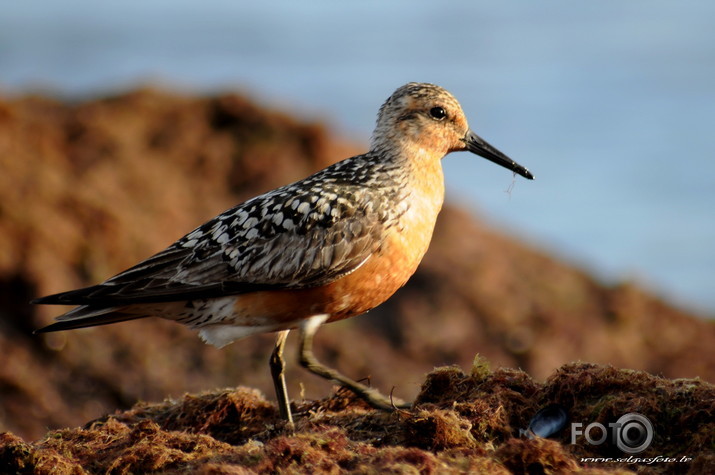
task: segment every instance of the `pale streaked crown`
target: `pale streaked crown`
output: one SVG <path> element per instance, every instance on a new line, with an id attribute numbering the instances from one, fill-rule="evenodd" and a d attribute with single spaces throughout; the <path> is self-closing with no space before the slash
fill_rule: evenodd
<path id="1" fill-rule="evenodd" d="M 371 139 L 371 150 L 387 151 L 403 147 L 410 142 L 437 155 L 445 155 L 451 151 L 464 149 L 462 141 L 469 127 L 463 111 L 457 99 L 450 93 L 441 87 L 433 84 L 412 82 L 398 88 L 385 102 L 380 108 L 375 129 Z M 440 119 L 431 113 L 436 109 L 444 110 L 445 116 Z"/>

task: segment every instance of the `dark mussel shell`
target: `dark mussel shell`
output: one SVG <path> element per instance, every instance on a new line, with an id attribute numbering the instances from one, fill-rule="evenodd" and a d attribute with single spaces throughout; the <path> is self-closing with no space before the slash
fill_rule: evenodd
<path id="1" fill-rule="evenodd" d="M 551 404 L 539 410 L 531 420 L 527 430 L 520 430 L 521 435 L 530 438 L 537 436 L 543 438 L 549 437 L 561 431 L 566 425 L 568 421 L 568 413 L 563 407 L 557 404 Z"/>

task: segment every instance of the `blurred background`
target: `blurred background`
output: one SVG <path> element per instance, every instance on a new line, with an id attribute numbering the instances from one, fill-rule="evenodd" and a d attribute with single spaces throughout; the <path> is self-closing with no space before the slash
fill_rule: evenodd
<path id="1" fill-rule="evenodd" d="M 32 440 L 51 428 L 75 426 L 131 405 L 220 387 L 251 386 L 274 401 L 267 363 L 274 335 L 257 335 L 220 350 L 203 344 L 192 331 L 168 321 L 153 319 L 39 336 L 31 333 L 62 311 L 55 307 L 27 305 L 34 296 L 97 283 L 161 249 L 206 219 L 249 197 L 305 176 L 337 160 L 366 149 L 379 106 L 399 86 L 410 81 L 434 81 L 456 94 L 476 132 L 535 173 L 532 183 L 469 154 L 453 154 L 444 161 L 448 195 L 429 250 L 416 274 L 393 298 L 367 315 L 326 326 L 316 337 L 316 352 L 325 363 L 408 401 L 418 396 L 425 374 L 438 365 L 455 364 L 467 372 L 478 353 L 495 367 L 519 368 L 541 381 L 574 360 L 646 371 L 669 378 L 715 379 L 715 233 L 713 165 L 715 109 L 715 3 L 645 1 L 581 3 L 563 1 L 490 3 L 400 1 L 346 5 L 327 2 L 152 1 L 97 2 L 71 0 L 59 2 L 4 2 L 0 8 L 0 349 L 0 428 Z M 333 385 L 302 370 L 289 357 L 287 381 L 294 401 L 325 398 Z M 286 354 L 294 355 L 295 338 L 289 338 Z"/>
<path id="2" fill-rule="evenodd" d="M 614 0 L 586 3 L 565 0 L 497 2 L 364 1 L 360 3 L 208 0 L 200 2 L 170 0 L 106 2 L 75 0 L 58 2 L 3 2 L 0 18 L 0 95 L 40 92 L 71 99 L 91 98 L 151 83 L 197 94 L 238 89 L 252 94 L 264 104 L 282 108 L 304 117 L 329 121 L 332 128 L 351 141 L 367 145 L 379 104 L 398 86 L 409 81 L 436 82 L 454 93 L 462 104 L 475 131 L 535 173 L 536 181 L 513 180 L 504 170 L 461 153 L 445 161 L 449 201 L 461 203 L 509 232 L 582 266 L 606 281 L 634 280 L 685 307 L 709 316 L 715 314 L 715 179 L 715 135 L 711 130 L 715 120 L 715 3 L 690 1 Z"/>

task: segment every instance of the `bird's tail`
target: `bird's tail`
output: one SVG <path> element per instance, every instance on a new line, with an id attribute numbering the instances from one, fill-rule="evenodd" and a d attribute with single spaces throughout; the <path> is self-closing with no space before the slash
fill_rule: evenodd
<path id="1" fill-rule="evenodd" d="M 99 307 L 88 305 L 79 306 L 56 318 L 56 322 L 35 331 L 34 333 L 42 333 L 67 330 L 75 329 L 108 324 L 141 318 L 145 315 L 121 311 L 127 307 Z"/>

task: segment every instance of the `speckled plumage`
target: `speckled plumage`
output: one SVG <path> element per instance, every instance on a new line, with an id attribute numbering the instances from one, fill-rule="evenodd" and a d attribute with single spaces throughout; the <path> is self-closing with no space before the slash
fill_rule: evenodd
<path id="1" fill-rule="evenodd" d="M 403 178 L 398 167 L 378 161 L 369 153 L 337 163 L 304 180 L 277 189 L 249 200 L 221 214 L 180 239 L 166 250 L 96 287 L 95 292 L 85 294 L 87 304 L 98 298 L 109 304 L 170 300 L 177 295 L 188 295 L 207 298 L 262 289 L 285 288 L 301 288 L 325 284 L 354 269 L 379 245 L 384 229 L 394 226 L 402 210 L 400 206 L 390 206 L 404 197 Z M 130 283 L 131 293 L 124 293 Z M 383 177 L 378 186 L 377 176 Z"/>
<path id="2" fill-rule="evenodd" d="M 369 152 L 341 161 L 297 182 L 276 189 L 235 206 L 187 234 L 165 250 L 98 285 L 38 299 L 35 303 L 79 305 L 39 331 L 64 330 L 151 316 L 171 319 L 201 330 L 200 334 L 207 342 L 220 346 L 255 332 L 282 331 L 301 326 L 305 345 L 321 323 L 358 315 L 382 303 L 409 279 L 426 252 L 445 193 L 440 159 L 452 151 L 469 150 L 531 179 L 530 173 L 471 132 L 458 101 L 441 87 L 423 83 L 410 83 L 396 90 L 380 108 Z M 306 352 L 304 363 L 313 371 L 359 390 L 361 385 L 336 373 L 319 372 Z M 281 335 L 274 354 L 280 362 L 285 334 Z M 281 412 L 290 412 L 282 401 Z"/>

